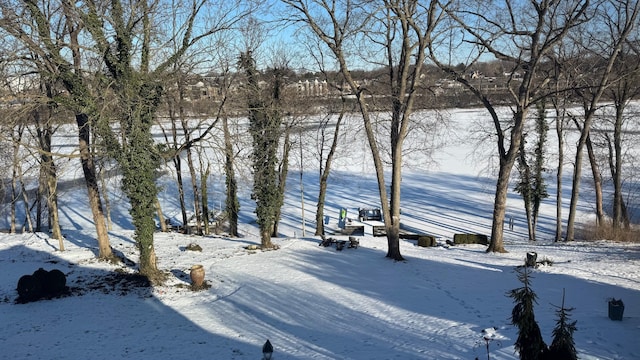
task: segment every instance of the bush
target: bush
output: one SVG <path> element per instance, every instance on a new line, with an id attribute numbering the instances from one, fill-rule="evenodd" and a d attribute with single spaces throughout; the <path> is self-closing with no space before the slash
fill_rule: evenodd
<path id="1" fill-rule="evenodd" d="M 436 242 L 435 237 L 431 236 L 427 236 L 423 235 L 424 236 L 420 236 L 417 241 L 417 245 L 421 247 L 432 247 L 436 246 Z"/>
<path id="2" fill-rule="evenodd" d="M 49 271 L 40 268 L 31 275 L 25 275 L 20 278 L 17 285 L 17 291 L 19 296 L 17 301 L 20 303 L 24 303 L 38 300 L 45 297 L 49 298 L 60 295 L 67 289 L 66 284 L 66 275 L 61 271 L 56 269 Z"/>
<path id="3" fill-rule="evenodd" d="M 43 284 L 43 290 L 46 295 L 54 296 L 59 294 L 63 292 L 66 288 L 66 277 L 62 271 L 54 269 L 48 272 L 47 280 Z"/>
<path id="4" fill-rule="evenodd" d="M 627 242 L 640 242 L 640 229 L 632 227 L 628 229 L 624 228 L 614 229 L 611 221 L 606 221 L 602 224 L 598 224 L 594 222 L 584 225 L 576 230 L 576 237 L 585 240 L 609 240 Z"/>
<path id="5" fill-rule="evenodd" d="M 32 275 L 25 275 L 20 278 L 18 282 L 17 289 L 19 297 L 19 302 L 26 302 L 35 301 L 42 297 L 42 287 L 41 283 L 38 278 Z"/>

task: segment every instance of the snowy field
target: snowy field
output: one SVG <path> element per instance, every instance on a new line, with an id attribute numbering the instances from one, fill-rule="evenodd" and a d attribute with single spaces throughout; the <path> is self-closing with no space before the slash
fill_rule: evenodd
<path id="1" fill-rule="evenodd" d="M 515 219 L 514 231 L 505 231 L 506 254 L 486 254 L 484 245 L 420 248 L 412 240 L 400 242 L 405 263 L 386 260 L 386 238 L 360 237 L 360 248 L 336 251 L 335 247 L 321 247 L 313 235 L 317 188 L 317 165 L 305 165 L 302 188 L 298 170 L 291 170 L 280 231 L 277 251 L 246 250 L 246 246 L 259 243 L 247 185 L 242 190 L 241 238 L 233 239 L 221 235 L 200 237 L 171 233 L 156 233 L 155 244 L 160 268 L 170 274 L 170 280 L 162 287 L 129 289 L 114 282 L 111 288 L 99 287 L 97 279 L 134 271 L 137 257 L 127 205 L 117 188 L 112 195 L 114 229 L 109 233 L 113 249 L 128 261 L 116 266 L 95 261 L 97 249 L 85 192 L 74 163 L 60 164 L 65 181 L 60 198 L 62 222 L 66 251 L 57 251 L 58 243 L 44 234 L 0 235 L 0 352 L 5 359 L 261 359 L 263 344 L 268 338 L 274 347 L 274 359 L 483 359 L 488 357 L 482 329 L 496 328 L 496 335 L 489 343 L 490 359 L 518 359 L 513 347 L 517 334 L 509 319 L 514 302 L 505 293 L 519 286 L 514 270 L 531 250 L 552 263 L 533 270 L 532 286 L 538 297 L 536 316 L 546 342 L 550 344 L 556 309 L 565 291 L 565 305 L 574 309 L 570 315 L 579 328 L 574 337 L 580 359 L 640 359 L 640 243 L 624 244 L 601 241 L 553 244 L 551 240 L 555 230 L 554 173 L 548 173 L 551 197 L 542 204 L 537 243 L 529 243 L 519 195 L 510 193 L 507 216 Z M 450 126 L 436 133 L 447 138 L 430 158 L 414 152 L 405 169 L 402 186 L 403 228 L 431 234 L 443 241 L 460 232 L 490 233 L 494 185 L 490 154 L 495 145 L 477 132 L 483 112 L 462 110 L 449 112 Z M 342 151 L 330 180 L 326 211 L 332 228 L 341 207 L 377 206 L 377 188 L 362 141 L 343 139 Z M 81 295 L 16 305 L 16 280 L 39 268 L 61 270 L 67 275 L 67 284 Z M 170 174 L 159 180 L 164 187 L 160 197 L 166 214 L 178 215 L 178 208 Z M 204 264 L 209 289 L 195 293 L 189 289 L 189 268 L 195 264 Z M 579 223 L 591 221 L 591 184 L 584 180 L 581 195 Z M 609 320 L 606 307 L 610 298 L 622 299 L 626 306 L 622 322 Z M 212 175 L 212 206 L 218 205 L 223 184 L 220 175 Z M 73 132 L 59 138 L 61 147 L 73 150 Z M 2 207 L 0 227 L 7 228 L 7 207 Z M 202 253 L 185 250 L 191 242 L 202 246 Z M 564 188 L 566 217 L 570 188 Z M 569 186 L 571 168 L 567 166 L 565 186 Z M 301 188 L 304 194 L 304 217 L 301 208 Z M 549 145 L 556 143 L 550 132 Z"/>

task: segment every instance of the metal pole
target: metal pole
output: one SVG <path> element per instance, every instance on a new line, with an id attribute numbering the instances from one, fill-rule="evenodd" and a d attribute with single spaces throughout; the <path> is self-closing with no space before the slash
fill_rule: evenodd
<path id="1" fill-rule="evenodd" d="M 303 154 L 302 137 L 302 133 L 303 129 L 301 127 L 300 132 L 299 140 L 300 146 L 300 182 L 301 202 L 301 206 L 302 228 L 302 237 L 305 237 L 305 217 L 304 200 L 304 196 L 303 173 Z"/>

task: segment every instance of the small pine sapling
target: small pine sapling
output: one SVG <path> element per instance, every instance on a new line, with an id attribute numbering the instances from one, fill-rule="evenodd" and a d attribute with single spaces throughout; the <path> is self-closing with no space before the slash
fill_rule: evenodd
<path id="1" fill-rule="evenodd" d="M 519 353 L 521 360 L 539 360 L 546 351 L 547 347 L 543 340 L 539 326 L 536 321 L 533 308 L 537 297 L 535 293 L 530 286 L 530 274 L 527 267 L 521 267 L 516 269 L 518 275 L 518 279 L 524 286 L 514 289 L 508 292 L 508 296 L 514 299 L 515 305 L 512 311 L 511 323 L 518 327 L 518 336 L 514 346 Z"/>
<path id="2" fill-rule="evenodd" d="M 573 333 L 577 330 L 576 321 L 570 321 L 570 313 L 574 308 L 565 308 L 565 295 L 563 289 L 562 305 L 556 310 L 557 318 L 556 325 L 552 331 L 553 339 L 544 360 L 577 360 L 578 358 L 573 337 Z"/>

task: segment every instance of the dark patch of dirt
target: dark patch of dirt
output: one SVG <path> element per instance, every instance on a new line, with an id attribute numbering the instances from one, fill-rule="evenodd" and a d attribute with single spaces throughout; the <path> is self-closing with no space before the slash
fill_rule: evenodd
<path id="1" fill-rule="evenodd" d="M 35 301 L 46 300 L 75 296 L 82 296 L 93 293 L 113 294 L 119 296 L 125 296 L 132 295 L 145 298 L 152 296 L 152 285 L 147 277 L 139 274 L 121 272 L 115 272 L 94 274 L 77 278 L 62 291 L 52 296 L 43 297 Z M 19 304 L 28 302 L 18 297 L 15 302 Z"/>
<path id="2" fill-rule="evenodd" d="M 93 277 L 76 279 L 74 286 L 71 289 L 71 293 L 80 296 L 92 292 L 100 292 L 106 294 L 113 294 L 121 296 L 125 296 L 131 294 L 136 294 L 145 297 L 151 296 L 151 291 L 152 285 L 149 279 L 145 276 L 139 274 L 119 272 L 115 272 L 104 275 L 100 275 Z"/>

